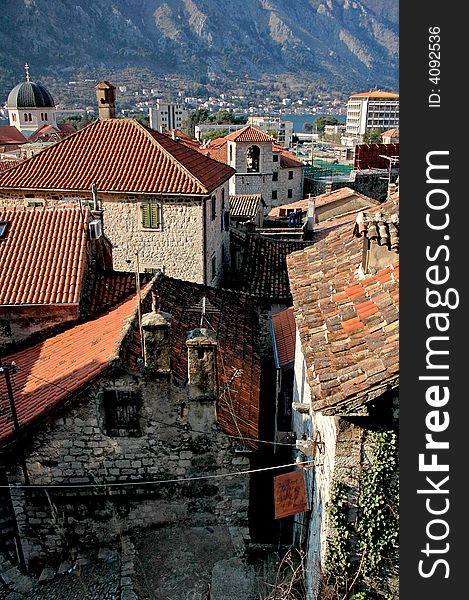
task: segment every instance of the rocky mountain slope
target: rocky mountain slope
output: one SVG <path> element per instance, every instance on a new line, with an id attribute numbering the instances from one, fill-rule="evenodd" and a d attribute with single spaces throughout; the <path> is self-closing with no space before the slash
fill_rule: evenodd
<path id="1" fill-rule="evenodd" d="M 216 75 L 226 79 L 241 78 L 255 78 L 288 73 L 311 79 L 316 78 L 336 88 L 343 86 L 359 89 L 374 85 L 397 88 L 398 75 L 398 0 L 95 0 L 3 0 L 0 10 L 0 76 L 10 75 L 17 81 L 24 63 L 28 62 L 36 76 L 71 72 L 78 67 L 147 67 L 157 74 L 180 72 L 208 78 Z"/>

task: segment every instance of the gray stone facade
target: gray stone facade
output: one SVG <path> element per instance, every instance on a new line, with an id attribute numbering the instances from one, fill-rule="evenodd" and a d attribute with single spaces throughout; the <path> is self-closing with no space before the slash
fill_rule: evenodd
<path id="1" fill-rule="evenodd" d="M 200 413 L 214 414 L 213 402 L 190 394 L 191 386 L 181 387 L 168 376 L 136 376 L 117 369 L 103 377 L 85 392 L 72 399 L 67 409 L 39 430 L 27 450 L 26 463 L 31 485 L 46 486 L 70 485 L 76 488 L 20 489 L 12 490 L 12 498 L 26 559 L 29 563 L 66 555 L 75 549 L 111 542 L 126 532 L 158 525 L 204 526 L 218 524 L 246 528 L 249 503 L 249 476 L 189 479 L 249 469 L 249 458 L 234 451 L 236 443 L 217 428 L 212 419 L 206 418 L 207 428 L 194 431 L 190 426 L 195 412 L 197 424 L 204 423 Z M 116 407 L 106 405 L 106 394 L 108 390 L 125 392 L 128 396 L 136 399 L 138 424 L 129 431 L 115 429 L 108 411 Z M 9 468 L 9 478 L 12 483 L 22 483 L 22 471 L 18 465 Z M 143 482 L 136 485 L 111 485 L 125 482 Z M 156 483 L 169 479 L 172 483 Z"/>

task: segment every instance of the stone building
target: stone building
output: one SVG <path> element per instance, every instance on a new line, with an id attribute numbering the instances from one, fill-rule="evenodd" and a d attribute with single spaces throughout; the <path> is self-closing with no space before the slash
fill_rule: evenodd
<path id="1" fill-rule="evenodd" d="M 296 433 L 301 458 L 310 457 L 317 466 L 305 472 L 310 512 L 296 515 L 295 540 L 306 552 L 306 577 L 309 600 L 315 599 L 328 576 L 337 575 L 337 560 L 334 566 L 334 544 L 340 539 L 353 571 L 347 573 L 350 582 L 361 568 L 354 591 L 373 591 L 380 598 L 396 597 L 397 573 L 396 539 L 392 539 L 379 557 L 380 575 L 369 577 L 372 570 L 363 551 L 366 535 L 377 534 L 370 522 L 364 482 L 368 473 L 373 473 L 377 440 L 388 439 L 381 451 L 390 453 L 386 476 L 385 515 L 383 523 L 394 528 L 392 536 L 397 536 L 397 475 L 397 430 L 399 350 L 398 343 L 399 321 L 399 273 L 398 250 L 399 243 L 397 205 L 391 200 L 384 204 L 359 214 L 354 224 L 346 224 L 329 232 L 328 236 L 311 247 L 287 257 L 296 323 L 295 357 L 293 397 L 293 429 Z M 336 528 L 340 514 L 347 533 L 341 531 L 339 537 Z M 339 515 L 333 523 L 331 509 Z M 385 539 L 384 532 L 378 530 L 378 535 Z M 369 545 L 368 556 L 373 556 Z"/>
<path id="2" fill-rule="evenodd" d="M 0 350 L 21 342 L 35 335 L 46 335 L 59 326 L 82 319 L 87 313 L 93 276 L 99 270 L 112 269 L 111 247 L 105 236 L 91 240 L 89 222 L 95 222 L 88 206 L 61 206 L 0 208 Z"/>
<path id="3" fill-rule="evenodd" d="M 106 233 L 113 246 L 114 268 L 123 271 L 133 270 L 153 272 L 160 269 L 171 276 L 211 285 L 219 284 L 228 251 L 229 233 L 225 228 L 225 212 L 228 208 L 228 181 L 234 172 L 232 168 L 213 160 L 165 135 L 147 128 L 134 120 L 113 118 L 113 97 L 104 93 L 110 89 L 97 84 L 98 99 L 109 100 L 110 104 L 100 103 L 100 119 L 46 149 L 17 167 L 0 174 L 0 205 L 9 207 L 12 203 L 22 206 L 35 202 L 47 206 L 62 203 L 96 202 L 91 186 L 97 187 L 102 215 Z"/>
<path id="4" fill-rule="evenodd" d="M 268 210 L 274 206 L 303 198 L 304 164 L 298 160 L 287 150 L 280 145 L 269 135 L 247 124 L 244 128 L 235 131 L 223 138 L 216 139 L 201 150 L 215 159 L 228 164 L 236 170 L 230 181 L 230 195 L 236 195 L 261 194 Z"/>
<path id="5" fill-rule="evenodd" d="M 10 534 L 9 547 L 19 546 L 27 565 L 34 570 L 49 562 L 72 559 L 85 548 L 114 541 L 118 536 L 154 525 L 186 527 L 224 525 L 234 535 L 248 536 L 249 476 L 228 474 L 249 469 L 249 453 L 256 448 L 258 435 L 260 368 L 257 315 L 252 301 L 247 297 L 159 275 L 142 290 L 141 306 L 134 294 L 110 310 L 53 337 L 3 358 L 3 365 L 11 365 L 17 420 L 16 427 L 6 403 L 7 393 L 4 375 L 0 377 L 2 408 L 0 415 L 1 473 L 12 484 L 28 484 L 11 490 L 12 522 L 16 523 L 19 535 Z M 113 280 L 108 277 L 96 294 L 98 305 L 112 294 Z"/>

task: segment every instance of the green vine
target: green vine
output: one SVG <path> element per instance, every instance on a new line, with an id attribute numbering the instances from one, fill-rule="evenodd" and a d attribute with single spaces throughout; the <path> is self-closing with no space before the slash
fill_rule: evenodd
<path id="1" fill-rule="evenodd" d="M 356 590 L 367 588 L 365 580 L 371 578 L 378 580 L 383 577 L 387 559 L 391 557 L 397 549 L 399 523 L 398 518 L 398 482 L 396 478 L 398 450 L 397 434 L 393 431 L 368 432 L 367 439 L 372 457 L 370 465 L 363 469 L 360 479 L 358 504 L 359 514 L 356 526 L 348 519 L 349 507 L 347 496 L 347 485 L 343 482 L 338 482 L 332 487 L 328 510 L 332 534 L 328 542 L 328 550 L 326 560 L 326 573 L 337 589 L 342 589 L 351 600 L 366 600 L 374 596 L 358 590 L 352 597 L 348 596 L 350 586 Z M 385 594 L 382 598 L 390 597 Z"/>
<path id="2" fill-rule="evenodd" d="M 359 501 L 360 517 L 358 523 L 357 532 L 359 536 L 360 548 L 364 553 L 363 572 L 364 576 L 374 576 L 381 575 L 383 563 L 397 548 L 398 531 L 399 527 L 398 516 L 398 484 L 395 475 L 397 468 L 397 437 L 394 431 L 380 431 L 370 433 L 371 448 L 373 453 L 372 464 L 363 471 L 360 484 L 360 496 Z"/>

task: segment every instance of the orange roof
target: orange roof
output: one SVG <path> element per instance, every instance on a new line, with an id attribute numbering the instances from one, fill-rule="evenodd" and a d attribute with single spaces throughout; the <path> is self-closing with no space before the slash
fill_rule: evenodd
<path id="1" fill-rule="evenodd" d="M 144 126 L 133 119 L 109 119 L 102 121 L 96 120 L 80 130 L 23 162 L 18 167 L 0 175 L 0 189 L 30 189 L 39 190 L 89 192 L 93 183 L 103 192 L 134 193 L 207 194 L 229 179 L 235 171 L 227 165 L 221 165 L 191 148 Z"/>
<path id="2" fill-rule="evenodd" d="M 279 366 L 283 366 L 294 361 L 295 357 L 296 327 L 294 311 L 293 307 L 272 315 L 272 320 L 275 338 L 275 345 L 277 350 L 278 362 Z"/>
<path id="3" fill-rule="evenodd" d="M 381 98 L 396 99 L 400 97 L 398 93 L 387 92 L 379 90 L 369 90 L 371 91 L 360 93 L 352 94 L 351 97 L 354 98 L 360 97 L 367 98 Z"/>
<path id="4" fill-rule="evenodd" d="M 260 130 L 255 128 L 248 124 L 247 126 L 235 131 L 228 135 L 224 139 L 226 140 L 240 142 L 272 142 L 273 138 Z"/>
<path id="5" fill-rule="evenodd" d="M 15 391 L 15 405 L 20 426 L 25 426 L 51 410 L 67 397 L 104 371 L 108 366 L 111 359 L 115 358 L 115 350 L 119 345 L 123 332 L 123 321 L 136 311 L 136 297 L 134 296 L 113 310 L 98 318 L 76 326 L 29 348 L 8 356 L 5 360 L 9 362 L 16 361 L 18 371 L 11 376 Z M 4 378 L 0 379 L 0 395 L 2 406 L 0 412 L 0 441 L 5 441 L 14 432 L 8 404 Z"/>
<path id="6" fill-rule="evenodd" d="M 227 146 L 227 142 L 226 138 L 218 138 L 211 141 L 205 148 L 201 148 L 200 151 L 207 156 L 211 157 L 213 159 L 223 163 L 228 163 Z"/>
<path id="7" fill-rule="evenodd" d="M 8 223 L 4 238 L 0 242 L 0 305 L 49 304 L 77 304 L 80 298 L 85 265 L 87 236 L 82 220 L 88 221 L 88 208 L 84 216 L 78 207 L 55 206 L 53 207 L 30 207 L 0 208 L 0 220 Z"/>
<path id="8" fill-rule="evenodd" d="M 13 145 L 23 144 L 29 141 L 16 127 L 12 126 L 0 126 L 0 146 L 6 145 L 15 144 Z"/>
<path id="9" fill-rule="evenodd" d="M 340 200 L 349 199 L 353 199 L 363 201 L 368 206 L 376 206 L 380 205 L 380 202 L 357 192 L 351 188 L 347 187 L 343 187 L 332 191 L 324 193 L 315 197 L 315 206 L 318 207 L 333 203 Z"/>
<path id="10" fill-rule="evenodd" d="M 273 152 L 280 152 L 280 166 L 283 168 L 292 168 L 299 167 L 303 168 L 305 166 L 303 162 L 296 158 L 295 155 L 282 146 L 276 143 L 273 143 Z"/>
<path id="11" fill-rule="evenodd" d="M 267 217 L 275 218 L 280 216 L 280 213 L 289 209 L 296 209 L 298 208 L 305 212 L 308 208 L 308 198 L 292 202 L 272 208 Z"/>

